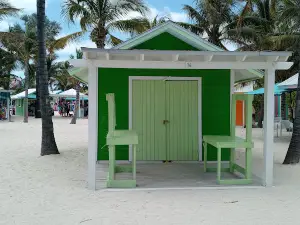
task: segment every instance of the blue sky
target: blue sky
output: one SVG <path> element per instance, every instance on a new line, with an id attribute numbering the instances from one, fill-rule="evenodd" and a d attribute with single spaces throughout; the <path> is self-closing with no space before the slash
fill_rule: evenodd
<path id="1" fill-rule="evenodd" d="M 188 19 L 181 9 L 183 4 L 193 4 L 193 0 L 148 0 L 147 2 L 150 8 L 149 17 L 153 17 L 157 15 L 168 15 L 175 21 L 188 21 Z M 64 0 L 46 0 L 47 2 L 46 13 L 50 20 L 54 20 L 60 23 L 62 27 L 62 30 L 60 36 L 64 36 L 73 32 L 80 31 L 79 25 L 69 24 L 61 17 L 61 6 Z M 64 60 L 68 59 L 71 54 L 74 54 L 76 48 L 83 47 L 95 47 L 95 44 L 90 41 L 87 36 L 78 42 L 69 45 L 64 49 L 56 53 L 59 55 L 59 60 Z M 36 12 L 36 0 L 8 0 L 14 6 L 23 9 L 23 14 L 28 14 Z M 17 19 L 9 18 L 0 23 L 0 31 L 6 31 L 9 25 L 13 25 Z M 114 34 L 123 40 L 127 39 L 129 36 L 119 33 Z M 23 71 L 15 71 L 15 75 L 23 76 Z M 134 14 L 130 14 L 129 17 L 133 17 L 137 15 Z"/>

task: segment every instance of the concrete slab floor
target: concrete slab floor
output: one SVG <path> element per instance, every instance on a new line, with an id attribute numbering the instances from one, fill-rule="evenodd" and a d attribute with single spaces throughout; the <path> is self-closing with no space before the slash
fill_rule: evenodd
<path id="1" fill-rule="evenodd" d="M 242 186 L 240 185 L 218 185 L 216 182 L 216 172 L 211 172 L 203 173 L 203 164 L 198 162 L 183 163 L 181 162 L 174 162 L 168 163 L 156 162 L 150 163 L 142 162 L 137 164 L 137 189 L 142 188 L 159 188 L 180 188 L 215 187 L 223 187 Z M 101 189 L 105 188 L 105 184 L 108 171 L 108 162 L 102 162 L 97 165 L 97 188 Z M 132 179 L 132 173 L 116 173 L 116 180 L 126 179 Z M 226 172 L 222 172 L 222 179 L 239 179 L 239 175 Z M 253 183 L 246 186 L 261 186 L 261 182 L 259 178 L 253 175 Z M 214 163 L 210 163 L 208 167 L 214 167 L 217 165 Z M 118 165 L 129 164 L 124 162 Z M 228 163 L 226 163 L 222 166 L 227 167 Z"/>

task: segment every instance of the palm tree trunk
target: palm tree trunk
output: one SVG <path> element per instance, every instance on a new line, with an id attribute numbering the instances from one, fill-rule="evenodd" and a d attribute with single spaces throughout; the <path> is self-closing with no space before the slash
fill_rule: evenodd
<path id="1" fill-rule="evenodd" d="M 50 113 L 50 104 L 48 84 L 48 75 L 46 65 L 46 54 L 45 31 L 45 0 L 37 0 L 37 26 L 38 48 L 38 72 L 37 76 L 39 76 L 40 96 L 41 109 L 42 123 L 42 133 L 41 152 L 41 156 L 46 155 L 55 154 L 59 154 L 55 139 L 53 125 L 52 116 Z"/>
<path id="2" fill-rule="evenodd" d="M 104 49 L 105 45 L 104 40 L 98 39 L 97 38 L 96 43 L 97 48 Z"/>
<path id="3" fill-rule="evenodd" d="M 72 119 L 70 124 L 76 124 L 76 121 L 79 109 L 80 99 L 80 87 L 79 83 L 77 83 L 76 88 L 76 103 L 75 108 L 74 115 Z"/>
<path id="4" fill-rule="evenodd" d="M 23 108 L 24 112 L 24 118 L 23 122 L 26 123 L 28 123 L 28 96 L 29 80 L 29 60 L 26 59 L 25 64 L 25 74 L 24 72 L 25 78 L 25 95 Z"/>
<path id="5" fill-rule="evenodd" d="M 293 132 L 291 141 L 285 158 L 283 164 L 294 164 L 299 163 L 300 157 L 300 103 L 300 75 L 298 78 L 298 82 L 296 98 L 296 111 L 295 118 L 293 126 Z"/>
<path id="6" fill-rule="evenodd" d="M 99 29 L 96 39 L 96 44 L 97 48 L 104 49 L 105 45 L 105 41 L 107 33 L 107 32 L 105 28 L 106 27 L 100 26 Z"/>

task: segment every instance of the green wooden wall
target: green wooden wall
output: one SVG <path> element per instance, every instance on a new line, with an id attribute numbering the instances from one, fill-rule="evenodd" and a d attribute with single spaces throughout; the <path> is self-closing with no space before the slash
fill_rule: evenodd
<path id="1" fill-rule="evenodd" d="M 25 100 L 21 99 L 17 99 L 15 102 L 16 115 L 18 116 L 22 116 L 24 115 L 24 111 L 23 102 Z"/>
<path id="2" fill-rule="evenodd" d="M 202 135 L 230 135 L 230 70 L 185 70 L 163 69 L 130 69 L 108 68 L 99 68 L 98 88 L 98 160 L 108 160 L 108 148 L 105 146 L 108 127 L 108 110 L 105 95 L 108 93 L 115 93 L 116 109 L 116 129 L 128 129 L 128 108 L 129 76 L 162 76 L 185 77 L 202 77 Z M 195 48 L 178 39 L 167 33 L 164 33 L 133 48 L 135 49 L 166 50 L 196 50 Z M 128 146 L 117 146 L 116 157 L 117 160 L 128 160 Z M 208 160 L 216 160 L 217 156 L 216 150 L 209 146 L 208 156 Z M 230 154 L 229 150 L 222 152 L 222 160 L 229 160 Z"/>

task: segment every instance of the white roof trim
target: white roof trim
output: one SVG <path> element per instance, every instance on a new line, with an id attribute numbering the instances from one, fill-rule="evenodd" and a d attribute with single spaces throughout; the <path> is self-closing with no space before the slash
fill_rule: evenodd
<path id="1" fill-rule="evenodd" d="M 99 59 L 104 60 L 116 60 L 116 56 L 120 60 L 139 61 L 148 57 L 153 57 L 162 58 L 157 61 L 169 61 L 169 59 L 164 57 L 172 56 L 172 59 L 176 58 L 178 62 L 179 61 L 183 61 L 188 62 L 189 56 L 191 61 L 200 61 L 200 58 L 196 59 L 191 57 L 203 56 L 201 61 L 218 62 L 228 61 L 229 62 L 286 62 L 287 58 L 292 55 L 292 52 L 280 51 L 246 51 L 242 52 L 220 51 L 177 51 L 155 50 L 129 50 L 109 49 L 87 48 L 82 48 L 82 51 L 85 52 L 86 59 L 95 60 Z M 184 57 L 184 60 L 180 60 L 180 57 Z M 90 52 L 92 56 L 90 59 Z"/>
<path id="2" fill-rule="evenodd" d="M 250 69 L 267 69 L 272 68 L 280 70 L 284 70 L 290 68 L 293 63 L 285 61 L 292 53 L 290 52 L 240 52 L 218 51 L 173 51 L 151 50 L 129 50 L 107 49 L 81 48 L 85 55 L 86 59 L 68 60 L 76 67 L 87 67 L 88 65 L 92 65 L 96 67 L 119 68 L 172 69 L 231 69 L 236 70 L 235 82 L 253 80 L 253 75 L 246 70 Z M 88 82 L 87 76 L 84 80 Z M 93 58 L 89 58 L 90 55 Z"/>
<path id="3" fill-rule="evenodd" d="M 180 39 L 194 47 L 200 50 L 214 51 L 224 51 L 223 49 L 203 39 L 191 32 L 178 25 L 177 24 L 170 21 L 168 21 L 149 30 L 114 47 L 111 49 L 129 49 L 155 37 L 165 32 L 167 32 L 176 37 Z"/>
<path id="4" fill-rule="evenodd" d="M 297 88 L 298 82 L 298 78 L 299 74 L 297 73 L 286 80 L 282 82 L 277 85 L 279 87 L 286 88 L 290 88 L 294 89 Z"/>

